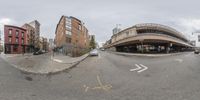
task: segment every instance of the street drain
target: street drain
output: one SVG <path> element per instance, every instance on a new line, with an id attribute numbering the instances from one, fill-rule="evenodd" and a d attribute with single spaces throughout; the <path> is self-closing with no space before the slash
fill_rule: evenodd
<path id="1" fill-rule="evenodd" d="M 25 77 L 26 80 L 30 81 L 34 80 L 30 77 Z"/>

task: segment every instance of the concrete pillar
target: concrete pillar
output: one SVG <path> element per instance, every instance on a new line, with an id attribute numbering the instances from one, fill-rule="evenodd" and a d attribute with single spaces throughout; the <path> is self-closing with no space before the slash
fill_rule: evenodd
<path id="1" fill-rule="evenodd" d="M 142 40 L 141 45 L 142 53 L 144 53 L 144 49 L 143 42 Z"/>
<path id="2" fill-rule="evenodd" d="M 158 53 L 160 52 L 160 46 L 156 45 L 155 48 L 156 48 Z"/>
<path id="3" fill-rule="evenodd" d="M 165 47 L 166 53 L 169 53 L 170 51 L 170 44 L 168 42 Z"/>

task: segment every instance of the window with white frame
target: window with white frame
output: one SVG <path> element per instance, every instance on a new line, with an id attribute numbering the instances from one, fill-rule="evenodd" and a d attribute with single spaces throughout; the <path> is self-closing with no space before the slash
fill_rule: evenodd
<path id="1" fill-rule="evenodd" d="M 12 41 L 12 38 L 10 36 L 9 38 L 9 43 L 13 42 Z"/>
<path id="2" fill-rule="evenodd" d="M 12 35 L 12 29 L 9 29 L 9 35 Z"/>
<path id="3" fill-rule="evenodd" d="M 22 39 L 22 44 L 24 44 L 24 39 Z"/>
<path id="4" fill-rule="evenodd" d="M 24 37 L 24 32 L 22 32 L 22 37 Z"/>
<path id="5" fill-rule="evenodd" d="M 71 31 L 68 31 L 67 29 L 66 34 L 71 35 Z"/>
<path id="6" fill-rule="evenodd" d="M 15 41 L 17 44 L 19 39 L 18 38 L 14 39 L 17 41 Z"/>
<path id="7" fill-rule="evenodd" d="M 78 29 L 81 30 L 81 25 L 79 23 Z"/>
<path id="8" fill-rule="evenodd" d="M 16 38 L 19 34 L 19 31 L 16 31 Z"/>
<path id="9" fill-rule="evenodd" d="M 66 18 L 66 28 L 69 30 L 71 30 L 71 18 Z"/>

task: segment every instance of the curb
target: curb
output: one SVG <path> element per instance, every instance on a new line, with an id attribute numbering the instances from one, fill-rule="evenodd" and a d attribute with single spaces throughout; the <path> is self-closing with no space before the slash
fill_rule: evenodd
<path id="1" fill-rule="evenodd" d="M 68 62 L 62 62 L 62 60 L 56 59 L 54 59 L 51 55 L 51 58 L 50 59 L 55 62 L 62 64 L 72 64 L 78 62 L 80 61 Z M 84 59 L 90 55 L 88 53 L 83 55 L 84 56 L 86 55 L 86 57 L 83 57 L 81 60 Z"/>
<path id="2" fill-rule="evenodd" d="M 182 54 L 184 52 L 180 53 L 176 53 L 166 54 L 139 54 L 127 53 L 123 53 L 117 52 L 107 51 L 110 53 L 118 55 L 130 57 L 134 56 L 143 57 L 160 57 L 173 56 Z"/>
<path id="3" fill-rule="evenodd" d="M 75 67 L 81 62 L 85 60 L 89 55 L 88 53 L 88 55 L 79 61 L 75 62 L 72 63 L 72 65 L 66 68 L 59 70 L 48 72 L 36 72 L 29 70 L 23 69 L 19 67 L 16 65 L 12 64 L 6 60 L 6 58 L 0 56 L 3 60 L 9 64 L 16 69 L 17 69 L 23 73 L 26 74 L 31 74 L 44 75 L 50 75 L 55 74 L 66 71 L 67 70 L 69 70 Z"/>
<path id="4" fill-rule="evenodd" d="M 67 70 L 69 70 L 75 67 L 80 63 L 86 59 L 89 55 L 88 53 L 88 55 L 79 61 L 76 62 L 69 67 L 59 71 L 52 72 L 46 73 L 51 75 L 54 74 L 55 74 L 66 71 Z"/>

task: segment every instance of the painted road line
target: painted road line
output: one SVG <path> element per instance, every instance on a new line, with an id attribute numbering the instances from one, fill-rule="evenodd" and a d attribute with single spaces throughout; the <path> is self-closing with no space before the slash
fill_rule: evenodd
<path id="1" fill-rule="evenodd" d="M 174 60 L 180 63 L 184 62 L 183 61 L 183 59 L 176 59 Z"/>
<path id="2" fill-rule="evenodd" d="M 56 62 L 61 63 L 64 61 L 57 59 L 52 59 Z"/>
<path id="3" fill-rule="evenodd" d="M 139 73 L 144 71 L 148 69 L 148 67 L 147 67 L 142 64 L 140 64 L 141 68 L 142 66 L 143 68 L 144 69 L 137 71 Z"/>
<path id="4" fill-rule="evenodd" d="M 100 90 L 109 91 L 112 87 L 112 85 L 110 84 L 104 85 L 102 81 L 100 79 L 99 75 L 97 75 L 97 79 L 98 85 L 94 87 L 90 87 L 85 85 L 83 87 L 85 88 L 85 92 L 87 92 L 89 90 Z"/>
<path id="5" fill-rule="evenodd" d="M 56 59 L 52 57 L 54 56 L 51 56 L 51 59 L 56 62 L 60 63 L 64 62 L 62 60 Z"/>
<path id="6" fill-rule="evenodd" d="M 132 69 L 129 70 L 131 71 L 135 71 L 141 69 L 141 67 L 137 64 L 134 65 L 138 68 Z"/>

